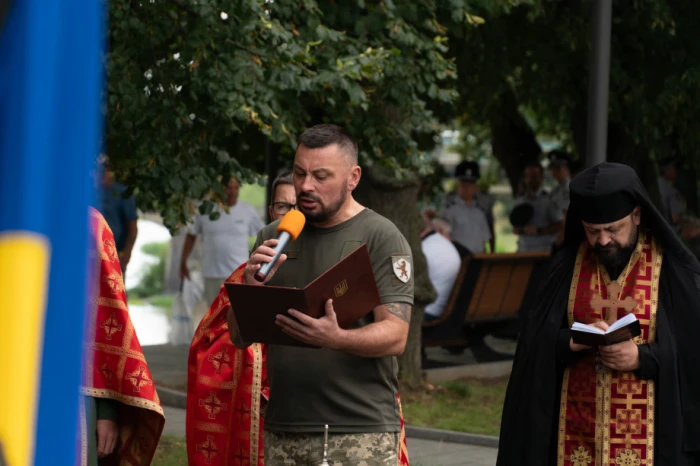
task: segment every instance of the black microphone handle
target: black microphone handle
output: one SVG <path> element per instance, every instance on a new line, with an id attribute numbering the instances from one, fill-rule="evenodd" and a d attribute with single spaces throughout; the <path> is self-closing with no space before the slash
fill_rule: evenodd
<path id="1" fill-rule="evenodd" d="M 282 231 L 278 237 L 278 243 L 275 249 L 275 253 L 271 261 L 263 264 L 261 268 L 255 273 L 254 277 L 257 281 L 262 282 L 266 279 L 267 276 L 274 266 L 277 261 L 291 238 L 290 234 L 286 231 Z"/>

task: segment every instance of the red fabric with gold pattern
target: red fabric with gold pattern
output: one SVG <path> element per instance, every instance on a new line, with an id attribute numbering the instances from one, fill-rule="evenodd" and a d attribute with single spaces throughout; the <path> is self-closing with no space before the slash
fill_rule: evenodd
<path id="1" fill-rule="evenodd" d="M 119 422 L 120 442 L 118 446 L 118 454 L 110 456 L 111 464 L 126 465 L 150 465 L 164 426 L 165 418 L 150 372 L 128 313 L 121 269 L 112 232 L 101 214 L 91 207 L 90 212 L 90 230 L 95 243 L 96 274 L 100 283 L 94 287 L 90 309 L 93 315 L 89 318 L 84 349 L 86 362 L 81 393 L 92 397 L 113 399 L 120 402 Z M 86 431 L 84 415 L 81 424 L 81 464 L 87 464 L 87 435 L 95 435 Z"/>
<path id="2" fill-rule="evenodd" d="M 186 422 L 188 461 L 189 466 L 236 466 L 244 464 L 264 466 L 263 435 L 263 419 L 260 413 L 264 411 L 269 394 L 265 365 L 266 349 L 264 345 L 254 344 L 244 350 L 236 349 L 230 339 L 226 317 L 230 304 L 224 286 L 197 328 L 189 353 L 188 371 L 187 418 Z M 401 414 L 401 439 L 398 466 L 409 466 L 403 416 Z M 231 283 L 243 283 L 244 263 L 225 281 Z"/>
<path id="3" fill-rule="evenodd" d="M 609 369 L 596 360 L 595 349 L 590 351 L 565 371 L 562 389 L 558 450 L 558 465 L 574 466 L 653 465 L 654 439 L 654 381 L 638 380 L 634 372 L 622 372 Z M 569 322 L 591 323 L 598 320 L 612 322 L 626 313 L 622 308 L 609 309 L 611 299 L 620 304 L 628 298 L 635 300 L 633 311 L 641 325 L 642 335 L 634 340 L 638 344 L 653 342 L 656 338 L 656 313 L 658 302 L 658 285 L 663 254 L 651 236 L 642 232 L 629 264 L 616 281 L 622 286 L 620 296 L 611 296 L 617 285 L 611 281 L 604 267 L 599 266 L 593 249 L 586 243 L 579 250 L 572 283 L 569 302 Z"/>
<path id="4" fill-rule="evenodd" d="M 188 371 L 187 418 L 186 422 L 188 461 L 189 465 L 231 466 L 240 464 L 263 465 L 262 428 L 260 413 L 269 393 L 269 387 L 264 378 L 264 355 L 262 345 L 254 344 L 244 350 L 237 349 L 230 340 L 226 315 L 229 308 L 228 296 L 223 286 L 219 294 L 197 328 L 189 353 Z M 225 281 L 233 283 L 242 283 L 244 263 Z"/>

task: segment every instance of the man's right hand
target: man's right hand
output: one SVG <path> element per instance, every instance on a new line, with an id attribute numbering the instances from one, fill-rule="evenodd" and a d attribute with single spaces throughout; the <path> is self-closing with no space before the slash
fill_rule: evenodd
<path id="1" fill-rule="evenodd" d="M 184 280 L 185 278 L 190 279 L 190 276 L 188 268 L 186 263 L 181 263 L 180 268 L 180 276 L 181 280 Z"/>
<path id="2" fill-rule="evenodd" d="M 245 267 L 244 272 L 245 283 L 249 285 L 261 285 L 268 282 L 275 274 L 278 268 L 286 261 L 287 257 L 284 253 L 281 255 L 274 266 L 270 271 L 263 282 L 257 281 L 254 277 L 255 273 L 261 268 L 263 264 L 271 262 L 275 254 L 275 250 L 273 249 L 278 243 L 278 239 L 268 239 L 252 253 Z"/>
<path id="3" fill-rule="evenodd" d="M 574 352 L 578 352 L 584 350 L 590 349 L 592 347 L 588 346 L 574 343 L 572 337 L 570 340 L 570 349 Z M 609 328 L 608 324 L 604 321 L 600 320 L 589 325 L 600 329 L 605 331 Z"/>

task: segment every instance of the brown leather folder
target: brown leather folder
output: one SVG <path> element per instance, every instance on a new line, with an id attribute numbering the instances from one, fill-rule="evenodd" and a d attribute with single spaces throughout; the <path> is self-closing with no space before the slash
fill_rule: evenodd
<path id="1" fill-rule="evenodd" d="M 276 315 L 281 314 L 288 315 L 288 309 L 295 309 L 317 319 L 325 314 L 325 304 L 328 299 L 333 299 L 333 304 L 340 328 L 349 329 L 359 320 L 381 304 L 367 247 L 363 244 L 302 289 L 271 286 L 261 286 L 225 283 L 233 312 L 242 340 L 247 343 L 258 343 L 310 347 L 314 346 L 306 344 L 284 333 L 275 322 Z"/>

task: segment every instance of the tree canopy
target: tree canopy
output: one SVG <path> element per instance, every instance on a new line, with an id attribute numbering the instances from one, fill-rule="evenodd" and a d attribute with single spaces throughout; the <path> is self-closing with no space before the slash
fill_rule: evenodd
<path id="1" fill-rule="evenodd" d="M 582 159 L 585 155 L 586 120 L 590 47 L 590 24 L 592 1 L 569 0 L 558 2 L 539 2 L 518 6 L 508 11 L 475 11 L 484 17 L 486 23 L 477 29 L 450 28 L 450 44 L 460 43 L 464 46 L 452 51 L 458 67 L 459 115 L 466 128 L 488 126 L 495 154 L 508 171 L 512 182 L 528 160 L 539 157 L 540 149 L 534 138 L 536 134 L 554 136 Z M 694 128 L 700 108 L 700 44 L 696 37 L 700 22 L 700 15 L 693 1 L 636 0 L 627 2 L 614 2 L 612 27 L 608 159 L 633 165 L 648 182 L 656 175 L 653 161 L 673 154 L 681 160 L 691 188 L 686 192 L 690 202 L 697 205 L 696 165 L 700 160 L 700 135 Z"/>
<path id="2" fill-rule="evenodd" d="M 216 177 L 226 170 L 250 181 L 263 171 L 267 140 L 289 155 L 301 130 L 320 121 L 344 124 L 360 140 L 363 165 L 381 164 L 397 172 L 430 170 L 422 150 L 432 147 L 436 131 L 456 118 L 471 134 L 482 134 L 491 141 L 494 153 L 514 184 L 525 163 L 542 155 L 535 136 L 545 134 L 556 138 L 581 158 L 585 152 L 591 2 L 580 0 L 554 2 L 462 0 L 316 2 L 282 0 L 134 2 L 127 0 L 112 0 L 110 6 L 106 148 L 119 175 L 136 193 L 140 208 L 160 211 L 167 225 L 173 227 L 187 219 L 186 199 L 201 199 L 213 186 L 221 196 Z M 700 16 L 691 0 L 614 2 L 610 90 L 609 159 L 631 163 L 648 179 L 656 174 L 650 161 L 672 154 L 682 160 L 691 206 L 697 206 L 696 166 L 700 147 L 700 135 L 693 127 L 700 111 L 700 43 L 695 38 Z M 200 209 L 209 213 L 213 205 L 205 203 Z"/>
<path id="3" fill-rule="evenodd" d="M 381 164 L 399 172 L 424 169 L 425 161 L 420 150 L 440 128 L 440 119 L 433 109 L 451 105 L 457 99 L 455 62 L 444 57 L 448 50 L 447 28 L 438 21 L 442 18 L 470 28 L 480 21 L 468 13 L 466 0 L 435 1 L 327 2 L 282 0 L 134 2 L 127 0 L 109 1 L 109 51 L 107 57 L 108 86 L 106 151 L 119 178 L 134 190 L 141 209 L 160 211 L 166 225 L 173 228 L 187 219 L 187 199 L 202 199 L 214 186 L 217 195 L 224 196 L 216 178 L 227 170 L 249 182 L 264 168 L 265 143 L 269 139 L 290 154 L 302 129 L 318 122 L 332 122 L 344 125 L 359 140 L 363 165 Z M 200 208 L 203 213 L 212 212 L 213 204 L 205 202 Z"/>

